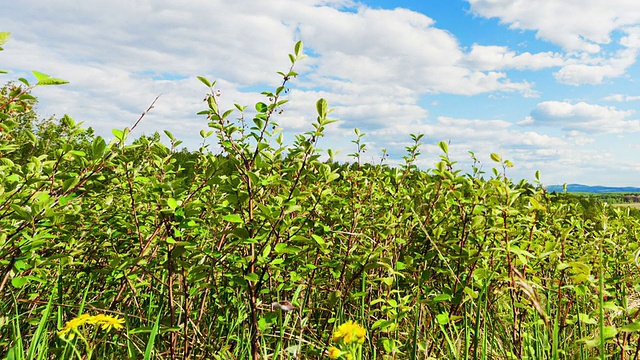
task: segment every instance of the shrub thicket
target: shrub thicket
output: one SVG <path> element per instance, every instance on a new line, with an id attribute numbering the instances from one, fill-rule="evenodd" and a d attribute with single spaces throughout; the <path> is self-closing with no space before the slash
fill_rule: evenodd
<path id="1" fill-rule="evenodd" d="M 546 192 L 539 182 L 514 182 L 506 175 L 511 163 L 493 154 L 497 166 L 489 176 L 477 169 L 463 174 L 448 155 L 447 143 L 439 143 L 443 155 L 433 169 L 416 168 L 422 135 L 413 135 L 403 166 L 361 164 L 358 157 L 364 149 L 364 134 L 357 131 L 353 165 L 321 160 L 317 145 L 331 121 L 327 101 L 318 99 L 311 131 L 297 135 L 293 144 L 285 146 L 277 120 L 289 82 L 297 75 L 292 68 L 302 55 L 302 45 L 298 42 L 281 84 L 250 112 L 240 104 L 229 110 L 220 108 L 214 82 L 199 78 L 209 89 L 204 112 L 211 130 L 200 132 L 204 139 L 215 135 L 221 150 L 213 154 L 205 145 L 197 151 L 178 150 L 180 142 L 167 132 L 169 146 L 163 144 L 158 136 L 141 136 L 128 143 L 130 129 L 114 130 L 110 142 L 81 127 L 67 115 L 58 121 L 39 121 L 32 111 L 36 101 L 26 80 L 6 86 L 0 96 L 0 312 L 0 344 L 9 358 L 71 358 L 84 351 L 98 358 L 282 358 L 320 358 L 329 349 L 332 330 L 351 319 L 367 328 L 363 358 L 542 359 L 634 358 L 639 350 L 637 238 L 639 222 L 619 209 L 602 208 L 586 217 L 578 201 Z M 88 334 L 84 343 L 55 335 L 58 330 L 68 335 L 73 326 L 64 322 L 86 313 L 99 313 L 126 320 L 122 329 Z M 60 82 L 36 72 L 41 85 Z M 102 315 L 85 316 L 72 325 L 87 322 Z"/>

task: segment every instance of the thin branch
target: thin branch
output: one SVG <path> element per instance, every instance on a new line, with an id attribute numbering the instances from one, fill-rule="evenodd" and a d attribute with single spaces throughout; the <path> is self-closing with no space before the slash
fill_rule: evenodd
<path id="1" fill-rule="evenodd" d="M 162 94 L 159 94 L 152 102 L 149 106 L 141 115 L 131 128 L 130 131 L 133 131 L 137 126 L 140 122 L 151 109 L 153 109 L 156 102 Z"/>

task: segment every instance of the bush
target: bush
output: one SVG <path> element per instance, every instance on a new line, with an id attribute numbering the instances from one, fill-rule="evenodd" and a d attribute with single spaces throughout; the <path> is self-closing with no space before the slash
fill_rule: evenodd
<path id="1" fill-rule="evenodd" d="M 285 146 L 276 120 L 296 64 L 302 57 L 302 43 L 296 43 L 289 70 L 279 73 L 284 81 L 248 114 L 244 105 L 228 110 L 219 109 L 215 82 L 199 78 L 208 88 L 206 116 L 211 130 L 200 132 L 203 139 L 216 135 L 221 152 L 179 150 L 180 141 L 167 131 L 169 146 L 162 144 L 158 135 L 127 141 L 132 129 L 114 130 L 111 142 L 81 128 L 67 115 L 44 130 L 33 123 L 31 86 L 24 80 L 18 90 L 11 84 L 2 92 L 0 146 L 0 310 L 0 347 L 8 349 L 8 358 L 71 358 L 78 347 L 55 335 L 67 321 L 93 312 L 127 320 L 122 327 L 86 342 L 94 358 L 269 358 L 340 356 L 334 349 L 327 353 L 334 330 L 351 319 L 366 328 L 361 350 L 363 358 L 545 359 L 626 356 L 638 351 L 638 268 L 636 264 L 638 221 L 619 210 L 607 208 L 585 219 L 578 201 L 547 193 L 540 183 L 514 182 L 506 175 L 511 163 L 492 153 L 497 168 L 489 178 L 477 168 L 468 175 L 456 169 L 443 142 L 441 160 L 433 169 L 421 170 L 415 166 L 422 135 L 413 135 L 403 166 L 360 164 L 359 155 L 364 149 L 364 134 L 356 131 L 354 165 L 322 161 L 317 146 L 331 120 L 327 100 L 318 99 L 313 130 L 298 135 L 292 146 Z M 39 81 L 51 79 L 37 74 Z"/>

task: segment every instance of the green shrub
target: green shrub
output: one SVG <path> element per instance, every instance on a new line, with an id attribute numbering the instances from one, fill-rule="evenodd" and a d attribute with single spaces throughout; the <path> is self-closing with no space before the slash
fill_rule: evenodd
<path id="1" fill-rule="evenodd" d="M 55 336 L 67 321 L 90 312 L 125 318 L 124 328 L 90 339 L 94 358 L 310 358 L 319 358 L 328 351 L 335 326 L 351 320 L 363 325 L 367 335 L 358 354 L 364 358 L 493 359 L 627 358 L 638 353 L 638 267 L 635 261 L 639 221 L 619 209 L 601 208 L 586 216 L 577 200 L 547 193 L 539 182 L 514 182 L 506 175 L 511 163 L 492 153 L 496 166 L 490 178 L 476 167 L 469 175 L 458 170 L 443 141 L 441 159 L 433 169 L 417 169 L 422 135 L 413 135 L 403 166 L 361 164 L 359 155 L 366 149 L 365 134 L 356 131 L 354 164 L 323 161 L 317 146 L 331 120 L 327 100 L 317 100 L 312 130 L 298 135 L 292 145 L 285 145 L 277 121 L 290 82 L 296 77 L 294 66 L 302 57 L 302 43 L 296 43 L 289 70 L 279 73 L 283 83 L 251 109 L 238 103 L 230 110 L 220 109 L 214 82 L 199 77 L 208 89 L 207 108 L 201 112 L 211 129 L 200 133 L 203 139 L 215 136 L 222 151 L 212 154 L 205 145 L 197 151 L 179 150 L 180 141 L 167 131 L 168 147 L 157 134 L 127 141 L 135 127 L 115 131 L 109 142 L 76 124 L 70 117 L 39 123 L 31 110 L 36 100 L 27 81 L 5 86 L 0 101 L 0 314 L 0 348 L 7 349 L 7 358 L 71 358 L 78 347 Z M 36 72 L 38 83 L 63 83 Z"/>

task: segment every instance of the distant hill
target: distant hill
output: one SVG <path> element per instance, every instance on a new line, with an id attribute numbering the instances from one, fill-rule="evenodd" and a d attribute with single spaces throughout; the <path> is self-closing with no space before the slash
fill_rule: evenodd
<path id="1" fill-rule="evenodd" d="M 640 193 L 640 187 L 619 187 L 597 186 L 591 186 L 580 184 L 567 184 L 567 192 L 573 192 L 596 193 L 615 193 L 619 192 L 624 193 Z M 546 189 L 550 192 L 563 192 L 563 185 L 549 185 Z"/>

